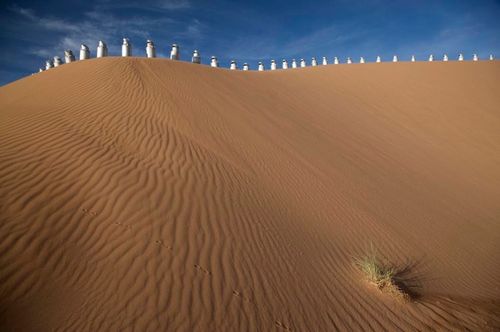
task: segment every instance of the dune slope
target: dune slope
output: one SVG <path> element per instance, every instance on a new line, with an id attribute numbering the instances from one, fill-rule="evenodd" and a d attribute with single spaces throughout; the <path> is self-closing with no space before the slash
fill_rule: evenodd
<path id="1" fill-rule="evenodd" d="M 104 58 L 71 63 L 0 87 L 0 330 L 143 331 L 193 331 L 476 330 L 486 331 L 500 329 L 500 95 L 500 62 L 392 63 L 329 66 L 270 72 L 236 72 L 162 59 Z M 383 259 L 404 270 L 404 280 L 415 296 L 414 302 L 402 303 L 368 285 L 352 262 L 372 246 Z"/>

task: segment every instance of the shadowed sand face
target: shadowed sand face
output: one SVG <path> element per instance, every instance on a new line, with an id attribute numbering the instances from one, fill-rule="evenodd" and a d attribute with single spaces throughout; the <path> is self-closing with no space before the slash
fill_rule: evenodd
<path id="1" fill-rule="evenodd" d="M 500 133 L 500 64 L 496 61 L 344 64 L 275 71 L 232 71 L 161 59 L 107 57 L 74 62 L 0 87 L 0 330 L 43 331 L 60 330 L 83 331 L 284 331 L 499 330 L 499 290 Z M 404 304 L 371 286 L 353 264 L 372 244 L 381 260 L 397 268 L 394 274 L 417 300 Z"/>

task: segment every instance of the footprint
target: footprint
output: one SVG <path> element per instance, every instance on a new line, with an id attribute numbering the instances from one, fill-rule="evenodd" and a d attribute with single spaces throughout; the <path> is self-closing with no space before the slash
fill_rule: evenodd
<path id="1" fill-rule="evenodd" d="M 94 211 L 84 208 L 81 209 L 81 210 L 84 215 L 87 215 L 93 217 L 97 216 L 97 213 Z"/>
<path id="2" fill-rule="evenodd" d="M 162 240 L 156 240 L 155 242 L 156 244 L 169 250 L 172 250 L 173 248 L 171 246 L 164 244 Z"/>
<path id="3" fill-rule="evenodd" d="M 124 225 L 123 223 L 119 222 L 115 222 L 114 224 L 118 226 L 122 226 L 127 230 L 131 230 L 132 228 L 132 226 L 130 225 Z"/>
<path id="4" fill-rule="evenodd" d="M 283 323 L 279 321 L 275 321 L 275 324 L 276 326 L 281 328 L 287 331 L 292 331 L 292 329 L 290 327 Z"/>
<path id="5" fill-rule="evenodd" d="M 233 290 L 233 292 L 232 292 L 234 296 L 241 298 L 243 301 L 248 302 L 252 302 L 252 300 L 245 296 L 239 291 L 237 290 Z"/>
<path id="6" fill-rule="evenodd" d="M 211 275 L 210 271 L 207 270 L 200 266 L 201 265 L 195 264 L 194 267 L 198 270 L 209 276 Z"/>

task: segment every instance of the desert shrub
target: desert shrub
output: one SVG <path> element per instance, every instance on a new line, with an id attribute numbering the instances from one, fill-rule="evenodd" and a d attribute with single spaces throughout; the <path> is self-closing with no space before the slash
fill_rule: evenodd
<path id="1" fill-rule="evenodd" d="M 402 280 L 399 280 L 397 269 L 382 261 L 372 245 L 370 251 L 365 256 L 355 259 L 355 264 L 363 274 L 367 282 L 368 282 L 384 293 L 388 293 L 404 301 L 410 300 L 409 294 L 404 291 Z"/>

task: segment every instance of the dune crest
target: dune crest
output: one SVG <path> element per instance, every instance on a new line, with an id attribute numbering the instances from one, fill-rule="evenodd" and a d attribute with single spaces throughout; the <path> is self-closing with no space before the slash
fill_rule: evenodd
<path id="1" fill-rule="evenodd" d="M 222 70 L 158 58 L 109 57 L 73 62 L 1 87 L 0 96 L 0 330 L 187 331 L 483 330 L 500 329 L 500 249 L 500 66 L 498 61 L 389 63 L 310 67 L 300 70 L 255 72 Z M 403 304 L 367 285 L 353 263 L 372 244 L 383 259 L 400 267 L 416 300 Z"/>

